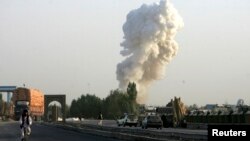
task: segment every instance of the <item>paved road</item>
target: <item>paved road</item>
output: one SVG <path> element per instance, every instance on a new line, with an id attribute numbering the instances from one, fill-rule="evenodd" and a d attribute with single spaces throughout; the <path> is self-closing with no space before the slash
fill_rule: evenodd
<path id="1" fill-rule="evenodd" d="M 98 136 L 96 136 L 85 134 L 75 132 L 61 129 L 53 127 L 46 126 L 34 123 L 32 127 L 32 131 L 29 141 L 121 141 L 119 140 L 106 138 Z M 19 126 L 17 122 L 4 122 L 0 121 L 0 141 L 20 141 L 20 130 Z"/>

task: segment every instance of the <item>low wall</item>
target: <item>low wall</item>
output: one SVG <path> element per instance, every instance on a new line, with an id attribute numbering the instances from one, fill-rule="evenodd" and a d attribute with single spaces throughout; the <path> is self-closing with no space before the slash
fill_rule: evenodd
<path id="1" fill-rule="evenodd" d="M 180 140 L 185 141 L 203 141 L 207 140 L 207 133 L 196 133 L 188 132 L 188 128 L 184 131 L 182 130 L 178 131 L 178 130 L 173 131 L 169 130 L 144 130 L 137 128 L 128 128 L 116 127 L 104 126 L 90 125 L 71 123 L 64 123 L 66 124 L 60 123 L 41 123 L 45 125 L 55 126 L 59 128 L 64 128 L 62 129 L 69 130 L 84 133 L 102 136 L 111 138 L 115 138 L 124 140 L 135 141 L 176 141 Z"/>

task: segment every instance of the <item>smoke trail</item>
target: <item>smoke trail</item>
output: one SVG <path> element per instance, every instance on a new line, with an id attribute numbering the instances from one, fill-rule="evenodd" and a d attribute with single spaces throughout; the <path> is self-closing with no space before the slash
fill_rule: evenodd
<path id="1" fill-rule="evenodd" d="M 137 85 L 138 94 L 137 98 L 137 102 L 144 103 L 147 98 L 147 92 L 149 87 L 153 81 L 161 79 L 164 77 L 166 65 L 169 63 L 176 54 L 178 49 L 178 45 L 174 38 L 178 30 L 184 26 L 181 16 L 178 13 L 178 12 L 169 1 L 162 0 L 160 3 L 155 3 L 151 5 L 144 4 L 139 8 L 131 11 L 127 16 L 126 22 L 123 24 L 124 40 L 121 45 L 124 49 L 120 52 L 122 56 L 126 57 L 126 59 L 117 65 L 117 79 L 119 82 L 119 88 L 126 89 L 129 82 L 135 82 Z"/>

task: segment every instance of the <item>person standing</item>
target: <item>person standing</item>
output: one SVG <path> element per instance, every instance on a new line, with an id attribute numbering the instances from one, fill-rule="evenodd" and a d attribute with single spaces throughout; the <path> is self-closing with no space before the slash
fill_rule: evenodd
<path id="1" fill-rule="evenodd" d="M 100 112 L 98 117 L 99 123 L 98 121 L 98 125 L 101 125 L 102 127 L 102 123 L 103 117 L 101 112 Z"/>

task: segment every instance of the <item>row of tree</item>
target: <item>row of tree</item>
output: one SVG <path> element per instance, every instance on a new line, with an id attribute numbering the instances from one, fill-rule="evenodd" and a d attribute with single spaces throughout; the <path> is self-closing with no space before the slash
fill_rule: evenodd
<path id="1" fill-rule="evenodd" d="M 74 99 L 71 104 L 69 111 L 69 115 L 74 117 L 85 118 L 91 118 L 96 119 L 98 116 L 100 112 L 101 112 L 104 118 L 107 119 L 116 119 L 125 113 L 138 114 L 139 109 L 138 111 L 139 105 L 136 101 L 137 94 L 136 85 L 135 83 L 129 83 L 126 92 L 117 89 L 115 90 L 111 90 L 110 93 L 106 98 L 102 99 L 94 95 L 89 94 L 83 95 L 77 99 Z"/>

